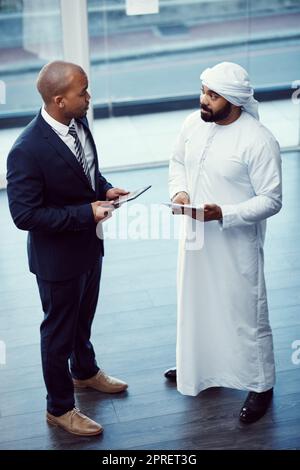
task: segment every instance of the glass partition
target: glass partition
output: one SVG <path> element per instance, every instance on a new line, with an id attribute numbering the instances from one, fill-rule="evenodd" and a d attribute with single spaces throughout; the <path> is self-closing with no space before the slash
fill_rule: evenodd
<path id="1" fill-rule="evenodd" d="M 94 105 L 108 109 L 108 115 L 118 115 L 118 109 L 125 105 L 129 115 L 134 106 L 139 102 L 139 110 L 132 112 L 143 112 L 150 103 L 164 103 L 168 100 L 181 100 L 182 104 L 190 98 L 198 95 L 200 86 L 199 75 L 203 69 L 220 61 L 236 61 L 248 70 L 253 84 L 257 90 L 264 93 L 272 102 L 264 105 L 261 117 L 262 121 L 266 121 L 276 136 L 284 125 L 285 131 L 280 143 L 284 147 L 299 146 L 299 101 L 290 99 L 294 89 L 300 86 L 295 84 L 300 77 L 300 2 L 296 0 L 208 0 L 160 0 L 159 14 L 130 16 L 126 15 L 125 0 L 88 0 L 90 45 L 92 70 L 92 89 Z M 286 99 L 277 102 L 279 95 Z M 281 117 L 286 117 L 283 123 Z"/>
<path id="2" fill-rule="evenodd" d="M 60 7 L 60 0 L 0 0 L 0 78 L 5 87 L 6 98 L 0 107 L 0 116 L 26 114 L 31 112 L 35 113 L 40 106 L 40 98 L 35 88 L 35 82 L 38 71 L 48 61 L 63 58 Z"/>
<path id="3" fill-rule="evenodd" d="M 91 69 L 91 89 L 95 108 L 103 109 L 106 116 L 117 115 L 120 107 L 126 105 L 124 113 L 144 112 L 149 103 L 156 104 L 156 110 L 160 111 L 160 105 L 168 101 L 178 101 L 186 107 L 189 99 L 198 97 L 200 87 L 199 76 L 203 69 L 223 60 L 234 61 L 246 67 L 256 88 L 261 91 L 272 92 L 272 100 L 281 96 L 286 100 L 271 103 L 264 107 L 265 116 L 272 117 L 274 133 L 280 124 L 280 116 L 286 116 L 286 141 L 280 143 L 284 146 L 299 146 L 299 100 L 290 98 L 300 86 L 300 1 L 294 0 L 159 0 L 159 14 L 130 16 L 126 15 L 125 0 L 87 0 L 88 8 Z M 50 60 L 63 58 L 61 17 L 60 0 L 0 0 L 0 126 L 2 117 L 34 114 L 40 106 L 40 99 L 35 89 L 35 80 L 40 67 Z"/>

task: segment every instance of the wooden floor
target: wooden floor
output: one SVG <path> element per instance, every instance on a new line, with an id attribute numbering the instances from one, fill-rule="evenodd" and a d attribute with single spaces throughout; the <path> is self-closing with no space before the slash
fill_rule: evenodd
<path id="1" fill-rule="evenodd" d="M 0 252 L 0 339 L 7 344 L 7 364 L 0 366 L 0 449 L 287 449 L 300 448 L 300 366 L 292 363 L 292 342 L 300 337 L 300 154 L 288 153 L 283 156 L 284 190 L 284 209 L 269 222 L 265 254 L 271 321 L 273 327 L 277 369 L 277 383 L 273 404 L 266 416 L 253 425 L 245 426 L 239 423 L 238 414 L 245 397 L 245 392 L 227 389 L 211 389 L 203 392 L 197 397 L 181 396 L 174 386 L 163 379 L 163 371 L 175 363 L 176 308 L 175 303 L 176 241 L 156 240 L 131 241 L 121 240 L 107 240 L 101 294 L 93 331 L 93 340 L 100 366 L 109 373 L 128 381 L 130 386 L 127 393 L 119 396 L 109 396 L 92 391 L 81 391 L 77 396 L 77 404 L 81 410 L 105 426 L 104 434 L 99 437 L 83 438 L 70 435 L 56 428 L 49 428 L 45 421 L 45 394 L 40 363 L 39 340 L 39 324 L 42 318 L 40 303 L 34 276 L 28 273 L 26 254 L 26 234 L 17 230 L 10 220 L 5 191 L 0 194 L 1 239 Z M 160 168 L 107 175 L 115 185 L 131 188 L 152 184 L 154 188 L 143 196 L 143 202 L 158 202 L 167 200 L 167 168 Z"/>

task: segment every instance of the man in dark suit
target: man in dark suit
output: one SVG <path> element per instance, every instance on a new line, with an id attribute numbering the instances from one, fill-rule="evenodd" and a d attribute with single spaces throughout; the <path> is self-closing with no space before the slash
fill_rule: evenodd
<path id="1" fill-rule="evenodd" d="M 128 384 L 104 373 L 97 365 L 94 350 L 90 339 L 92 323 L 98 298 L 104 242 L 96 236 L 96 224 L 112 213 L 113 205 L 106 202 L 128 193 L 122 189 L 112 187 L 99 172 L 96 147 L 85 116 L 89 106 L 88 78 L 80 66 L 62 61 L 56 61 L 45 65 L 38 76 L 37 87 L 45 103 L 39 113 L 20 135 L 8 155 L 7 168 L 7 190 L 10 210 L 17 228 L 28 231 L 28 254 L 30 271 L 36 276 L 45 318 L 41 325 L 41 349 L 43 373 L 47 391 L 47 422 L 78 435 L 96 435 L 102 432 L 102 426 L 84 415 L 75 407 L 74 388 L 93 388 L 102 392 L 113 393 L 125 391 Z"/>

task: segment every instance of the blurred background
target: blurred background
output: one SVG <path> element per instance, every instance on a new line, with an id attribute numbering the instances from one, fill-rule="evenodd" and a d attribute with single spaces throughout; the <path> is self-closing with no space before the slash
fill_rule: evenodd
<path id="1" fill-rule="evenodd" d="M 300 112 L 291 98 L 299 86 L 300 72 L 300 0 L 159 0 L 159 14 L 130 16 L 126 14 L 125 0 L 80 0 L 80 4 L 87 10 L 88 45 L 85 52 L 90 69 L 90 85 L 95 119 L 101 119 L 101 133 L 102 167 L 110 169 L 133 165 L 166 162 L 181 123 L 187 113 L 182 111 L 197 108 L 200 85 L 199 77 L 202 69 L 224 60 L 237 62 L 248 70 L 258 99 L 266 104 L 262 109 L 261 117 L 274 133 L 284 150 L 299 147 Z M 30 121 L 41 106 L 40 98 L 35 88 L 36 77 L 41 67 L 50 60 L 69 59 L 65 53 L 65 34 L 69 42 L 79 34 L 77 23 L 72 30 L 72 9 L 62 8 L 70 3 L 66 0 L 0 0 L 0 79 L 6 91 L 6 101 L 0 105 L 0 128 L 6 129 L 6 134 L 1 134 L 2 144 L 0 151 L 0 181 L 5 185 L 4 178 L 6 155 L 18 132 L 15 128 L 21 128 Z M 144 116 L 150 113 L 158 113 L 162 120 L 158 126 L 157 118 L 110 120 L 106 118 L 137 116 Z M 110 135 L 120 135 L 121 145 L 117 147 Z M 124 158 L 123 149 L 127 142 L 129 155 Z M 97 140 L 99 127 L 97 121 L 94 129 Z M 69 29 L 65 31 L 63 25 L 69 22 Z M 161 112 L 170 112 L 164 117 Z"/>

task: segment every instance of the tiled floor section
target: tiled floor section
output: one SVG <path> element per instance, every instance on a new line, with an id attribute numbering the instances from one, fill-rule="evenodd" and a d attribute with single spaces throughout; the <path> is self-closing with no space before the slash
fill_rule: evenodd
<path id="1" fill-rule="evenodd" d="M 292 362 L 293 342 L 300 339 L 300 245 L 299 241 L 300 153 L 286 153 L 283 157 L 284 204 L 281 212 L 269 220 L 265 251 L 266 278 L 269 296 L 270 314 L 274 335 L 277 381 L 273 404 L 265 417 L 251 426 L 242 426 L 238 420 L 238 413 L 246 392 L 226 389 L 210 389 L 195 397 L 184 396 L 178 393 L 174 384 L 168 383 L 163 377 L 163 370 L 175 363 L 176 309 L 176 264 L 177 242 L 173 240 L 128 240 L 124 239 L 106 240 L 106 251 L 100 297 L 93 328 L 93 341 L 99 362 L 104 369 L 129 382 L 128 393 L 117 396 L 109 396 L 95 392 L 83 391 L 77 394 L 77 405 L 88 415 L 102 423 L 105 429 L 103 436 L 96 438 L 81 438 L 47 426 L 45 419 L 45 394 L 40 363 L 39 326 L 42 316 L 40 302 L 34 276 L 28 272 L 26 253 L 26 233 L 15 228 L 9 215 L 5 191 L 0 192 L 1 241 L 0 248 L 0 340 L 5 341 L 7 348 L 7 364 L 0 366 L 0 449 L 266 449 L 300 449 L 300 365 Z M 146 204 L 163 202 L 167 197 L 167 167 L 106 174 L 107 178 L 116 185 L 133 188 L 150 184 L 154 186 L 141 197 L 140 201 Z M 147 212 L 141 222 L 143 226 Z M 106 224 L 114 223 L 111 218 Z"/>

